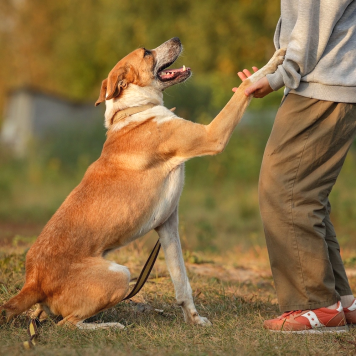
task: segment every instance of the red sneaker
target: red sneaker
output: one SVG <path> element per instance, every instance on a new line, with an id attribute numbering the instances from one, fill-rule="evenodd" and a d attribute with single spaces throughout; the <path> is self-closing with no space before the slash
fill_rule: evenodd
<path id="1" fill-rule="evenodd" d="M 307 333 L 330 332 L 343 332 L 348 330 L 343 309 L 341 304 L 339 301 L 336 309 L 321 308 L 310 310 L 301 310 L 288 312 L 283 314 L 278 318 L 265 321 L 263 327 L 272 331 L 290 333 Z"/>
<path id="2" fill-rule="evenodd" d="M 356 325 L 356 299 L 354 299 L 354 300 L 350 307 L 346 308 L 343 308 L 343 309 L 345 316 L 347 324 L 354 325 Z"/>

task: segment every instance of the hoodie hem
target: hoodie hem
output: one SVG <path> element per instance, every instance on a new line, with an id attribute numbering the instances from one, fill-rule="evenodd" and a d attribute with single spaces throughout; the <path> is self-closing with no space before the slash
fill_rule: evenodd
<path id="1" fill-rule="evenodd" d="M 337 86 L 333 86 L 316 83 L 301 82 L 297 89 L 290 89 L 289 93 L 320 100 L 330 101 L 334 102 L 351 103 L 356 103 L 356 87 Z"/>

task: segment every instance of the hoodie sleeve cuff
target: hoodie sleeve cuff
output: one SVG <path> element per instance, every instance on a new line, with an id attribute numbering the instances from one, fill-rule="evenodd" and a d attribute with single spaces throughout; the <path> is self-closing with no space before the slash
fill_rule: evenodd
<path id="1" fill-rule="evenodd" d="M 281 74 L 278 69 L 277 70 L 275 73 L 266 75 L 266 77 L 268 81 L 271 88 L 275 91 L 279 90 L 281 88 L 285 85 Z"/>

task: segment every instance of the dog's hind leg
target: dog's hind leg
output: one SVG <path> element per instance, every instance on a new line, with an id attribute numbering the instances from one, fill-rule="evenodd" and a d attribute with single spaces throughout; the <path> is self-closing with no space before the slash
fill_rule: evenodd
<path id="1" fill-rule="evenodd" d="M 57 324 L 72 327 L 76 327 L 82 329 L 117 328 L 124 328 L 124 326 L 117 322 L 101 323 L 83 323 L 84 320 L 89 318 L 104 310 L 112 307 L 124 299 L 129 289 L 130 274 L 128 268 L 100 258 L 91 258 L 73 267 L 68 276 L 68 283 L 64 285 L 60 293 L 53 298 L 50 302 L 50 308 L 57 314 L 62 315 L 64 319 Z"/>
<path id="2" fill-rule="evenodd" d="M 156 229 L 159 235 L 161 244 L 164 251 L 166 261 L 169 272 L 175 288 L 177 302 L 182 308 L 184 315 L 185 322 L 207 326 L 211 325 L 210 321 L 206 318 L 199 315 L 194 304 L 191 287 L 187 275 L 184 263 L 178 231 L 178 208 L 177 206 L 173 213 L 165 223 Z"/>

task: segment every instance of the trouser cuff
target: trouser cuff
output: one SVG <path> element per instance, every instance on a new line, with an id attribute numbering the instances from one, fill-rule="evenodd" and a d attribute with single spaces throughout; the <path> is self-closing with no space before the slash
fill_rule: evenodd
<path id="1" fill-rule="evenodd" d="M 305 304 L 285 305 L 280 305 L 280 310 L 281 312 L 285 312 L 297 310 L 303 310 L 316 309 L 320 308 L 327 307 L 338 302 L 340 300 L 339 299 L 336 295 L 334 298 L 324 301 L 320 302 L 316 302 Z"/>
<path id="2" fill-rule="evenodd" d="M 353 295 L 353 293 L 350 288 L 346 288 L 348 289 L 337 290 L 338 294 L 341 296 Z"/>

